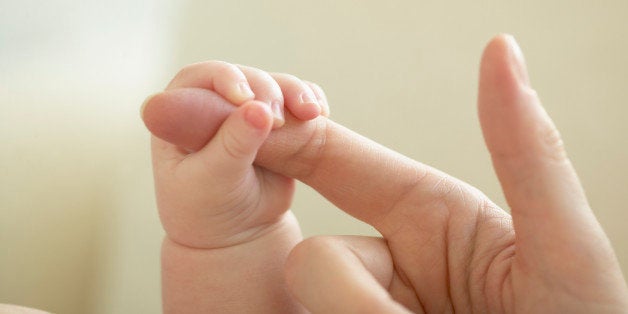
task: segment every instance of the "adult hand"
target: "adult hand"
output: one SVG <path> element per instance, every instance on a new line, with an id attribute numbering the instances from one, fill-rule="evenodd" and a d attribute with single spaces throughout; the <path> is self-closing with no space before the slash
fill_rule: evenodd
<path id="1" fill-rule="evenodd" d="M 382 234 L 383 238 L 357 237 L 316 237 L 302 242 L 292 251 L 286 266 L 287 285 L 293 295 L 311 312 L 367 313 L 442 312 L 628 312 L 628 290 L 610 243 L 593 215 L 577 177 L 565 153 L 559 134 L 531 88 L 520 50 L 511 37 L 501 35 L 492 40 L 483 54 L 480 79 L 479 115 L 487 145 L 512 213 L 512 217 L 495 205 L 476 189 L 441 172 L 388 150 L 324 118 L 320 118 L 316 128 L 292 121 L 272 134 L 257 156 L 256 164 L 307 183 L 349 214 L 372 225 Z M 150 130 L 158 136 L 160 131 L 152 129 L 150 120 L 159 117 L 159 105 L 146 107 L 145 120 Z M 181 94 L 159 96 L 154 103 L 172 104 L 175 97 L 181 102 Z M 174 143 L 178 143 L 175 128 L 161 135 Z M 202 126 L 209 134 L 213 126 Z"/>

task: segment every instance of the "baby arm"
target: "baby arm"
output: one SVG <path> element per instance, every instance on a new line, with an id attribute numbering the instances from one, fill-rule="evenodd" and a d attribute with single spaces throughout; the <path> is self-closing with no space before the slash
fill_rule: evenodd
<path id="1" fill-rule="evenodd" d="M 288 212 L 294 189 L 294 179 L 252 165 L 260 145 L 265 141 L 273 126 L 278 127 L 284 124 L 284 105 L 295 119 L 308 120 L 329 112 L 321 91 L 314 85 L 285 74 L 270 74 L 256 69 L 219 62 L 205 62 L 186 67 L 174 78 L 165 91 L 148 99 L 142 115 L 151 130 L 168 130 L 168 119 L 185 118 L 186 110 L 178 110 L 176 106 L 187 106 L 187 102 L 176 102 L 156 117 L 153 105 L 168 95 L 195 95 L 205 102 L 194 115 L 203 114 L 212 116 L 225 108 L 233 108 L 224 122 L 211 119 L 186 126 L 181 137 L 194 145 L 175 141 L 158 131 L 152 139 L 153 164 L 158 208 L 166 234 L 162 248 L 162 276 L 164 313 L 232 312 L 298 312 L 300 308 L 288 295 L 283 283 L 282 268 L 288 253 L 301 239 L 301 233 L 294 217 Z M 213 125 L 213 133 L 199 133 L 198 125 Z"/>

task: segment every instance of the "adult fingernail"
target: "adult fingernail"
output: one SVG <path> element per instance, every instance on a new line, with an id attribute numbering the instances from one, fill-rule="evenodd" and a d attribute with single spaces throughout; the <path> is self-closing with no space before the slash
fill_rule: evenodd
<path id="1" fill-rule="evenodd" d="M 238 91 L 243 98 L 247 99 L 252 98 L 255 96 L 250 86 L 247 82 L 241 82 L 237 84 L 238 90 Z"/>
<path id="2" fill-rule="evenodd" d="M 506 35 L 506 40 L 508 44 L 510 57 L 510 64 L 516 75 L 520 83 L 525 86 L 530 86 L 529 76 L 528 74 L 524 56 L 522 51 L 520 47 L 515 39 L 512 35 Z"/>

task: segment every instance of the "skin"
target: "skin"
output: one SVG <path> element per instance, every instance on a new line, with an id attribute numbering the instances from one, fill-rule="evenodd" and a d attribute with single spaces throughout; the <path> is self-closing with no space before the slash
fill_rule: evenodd
<path id="1" fill-rule="evenodd" d="M 391 151 L 313 112 L 305 115 L 294 105 L 286 101 L 285 125 L 271 132 L 271 115 L 265 106 L 246 97 L 233 102 L 229 93 L 198 83 L 208 75 L 201 69 L 188 69 L 195 79 L 174 78 L 175 86 L 147 100 L 142 118 L 153 135 L 153 157 L 158 204 L 166 235 L 162 254 L 164 310 L 170 313 L 205 312 L 280 312 L 345 313 L 508 312 L 623 313 L 628 311 L 628 289 L 611 246 L 590 208 L 576 174 L 566 155 L 560 136 L 530 85 L 522 54 L 512 37 L 499 35 L 488 43 L 481 60 L 478 111 L 485 140 L 513 216 L 501 210 L 477 189 L 442 172 Z M 383 237 L 329 236 L 301 240 L 297 222 L 287 210 L 294 184 L 289 177 L 305 182 L 349 214 L 374 226 Z M 248 109 L 255 111 L 262 127 L 252 130 L 239 125 Z M 318 113 L 329 113 L 322 91 L 312 88 L 323 105 Z M 232 132 L 233 145 L 241 150 L 230 151 L 227 133 Z M 295 98 L 286 88 L 280 87 L 286 100 Z"/>
<path id="2" fill-rule="evenodd" d="M 297 312 L 302 308 L 288 293 L 282 281 L 284 264 L 289 252 L 302 238 L 296 219 L 288 211 L 294 191 L 294 180 L 264 168 L 252 165 L 259 147 L 269 135 L 272 127 L 280 127 L 285 123 L 284 106 L 291 112 L 290 119 L 302 121 L 328 114 L 329 110 L 321 90 L 315 85 L 286 74 L 269 74 L 257 69 L 215 61 L 192 64 L 180 71 L 163 93 L 151 97 L 143 108 L 143 117 L 151 130 L 161 136 L 152 138 L 153 162 L 157 200 L 161 219 L 167 234 L 162 247 L 163 291 L 164 313 L 194 313 L 210 311 L 242 313 L 266 309 L 270 312 Z M 190 141 L 181 143 L 176 138 Z"/>

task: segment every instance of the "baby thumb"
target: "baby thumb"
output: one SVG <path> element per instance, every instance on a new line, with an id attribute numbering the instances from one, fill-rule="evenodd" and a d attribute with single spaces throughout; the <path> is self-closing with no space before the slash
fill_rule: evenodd
<path id="1" fill-rule="evenodd" d="M 251 167 L 259 148 L 268 136 L 273 123 L 273 116 L 269 108 L 264 103 L 252 100 L 239 107 L 232 113 L 229 116 L 221 126 L 215 136 L 210 140 L 208 144 L 199 151 L 189 156 L 190 159 L 200 159 L 199 164 L 205 165 L 212 174 L 219 177 L 226 178 L 240 175 Z"/>

